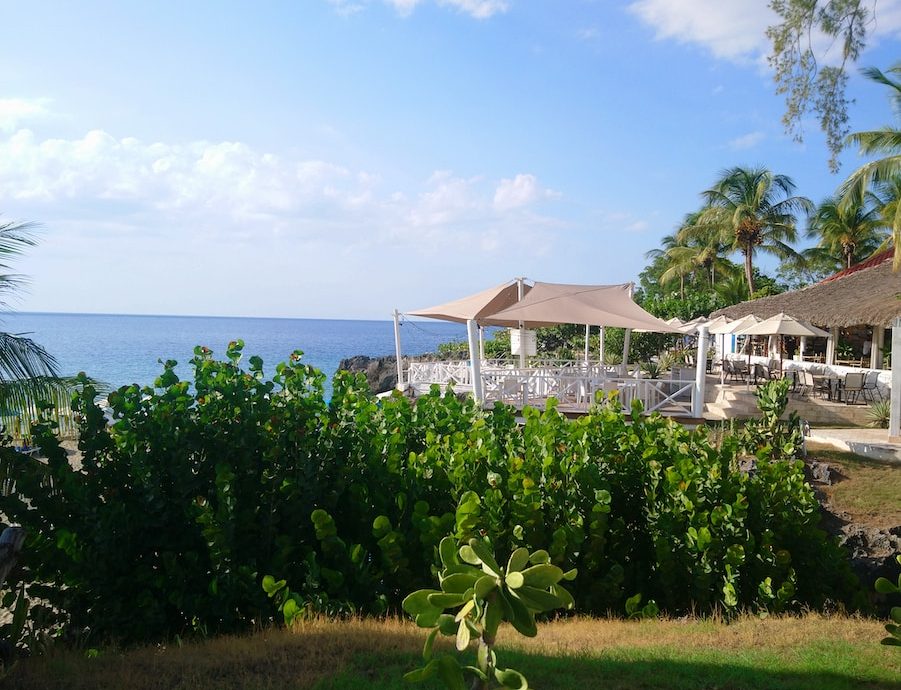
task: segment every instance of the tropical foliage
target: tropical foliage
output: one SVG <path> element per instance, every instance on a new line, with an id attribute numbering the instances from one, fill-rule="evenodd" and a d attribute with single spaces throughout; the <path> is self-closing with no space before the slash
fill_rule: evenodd
<path id="1" fill-rule="evenodd" d="M 554 409 L 525 411 L 521 426 L 513 409 L 500 406 L 484 413 L 470 400 L 437 390 L 413 402 L 399 395 L 379 402 L 371 396 L 363 376 L 337 375 L 331 401 L 323 399 L 323 374 L 303 364 L 299 353 L 267 380 L 257 357 L 240 367 L 241 344 L 234 343 L 223 362 L 197 348 L 192 382 L 179 380 L 169 361 L 152 388 L 124 387 L 109 395 L 111 426 L 87 382 L 74 402 L 81 417 L 81 467 L 73 466 L 54 437 L 52 421 L 37 430 L 47 459 L 43 462 L 0 448 L 3 488 L 0 512 L 27 528 L 29 560 L 21 578 L 30 592 L 63 613 L 68 633 L 128 642 L 193 632 L 238 631 L 274 617 L 290 598 L 292 619 L 321 611 L 378 613 L 398 609 L 406 592 L 431 586 L 441 538 L 465 525 L 460 538 L 484 530 L 500 554 L 546 546 L 551 563 L 565 571 L 579 569 L 570 589 L 581 612 L 626 611 L 626 601 L 639 594 L 674 615 L 692 611 L 782 610 L 856 602 L 856 582 L 839 547 L 818 528 L 819 504 L 783 440 L 728 434 L 714 445 L 703 430 L 691 431 L 663 418 L 622 411 L 614 401 L 596 406 L 587 417 L 570 422 Z M 749 453 L 759 458 L 754 474 L 739 470 L 739 457 Z M 291 585 L 290 596 L 269 598 L 281 580 Z M 462 500 L 472 490 L 480 500 Z"/>

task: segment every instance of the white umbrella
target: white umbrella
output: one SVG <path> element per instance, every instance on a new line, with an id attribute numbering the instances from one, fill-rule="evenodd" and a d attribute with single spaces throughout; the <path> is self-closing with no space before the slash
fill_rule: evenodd
<path id="1" fill-rule="evenodd" d="M 783 313 L 781 313 L 735 332 L 736 335 L 768 335 L 806 337 L 830 337 L 830 333 L 807 323 L 803 322 Z M 782 368 L 782 349 L 780 345 L 780 371 Z"/>

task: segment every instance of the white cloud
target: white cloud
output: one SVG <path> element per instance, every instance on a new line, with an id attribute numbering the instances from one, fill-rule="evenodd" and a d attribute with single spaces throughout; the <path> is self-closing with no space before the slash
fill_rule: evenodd
<path id="1" fill-rule="evenodd" d="M 506 0 L 438 0 L 438 4 L 440 5 L 453 7 L 459 11 L 478 19 L 486 19 L 491 17 L 496 14 L 501 14 L 507 12 L 511 4 Z"/>
<path id="2" fill-rule="evenodd" d="M 709 50 L 715 57 L 738 62 L 759 61 L 769 52 L 770 46 L 765 34 L 766 28 L 777 22 L 777 15 L 770 8 L 767 0 L 635 0 L 627 8 L 655 31 L 657 39 L 673 39 L 683 43 L 699 45 Z M 874 9 L 875 22 L 867 28 L 871 33 L 871 45 L 883 37 L 897 37 L 901 32 L 901 0 L 879 0 Z M 831 39 L 815 35 L 813 39 L 821 61 L 827 62 L 840 59 L 840 45 Z"/>
<path id="3" fill-rule="evenodd" d="M 451 8 L 477 19 L 487 19 L 497 14 L 502 14 L 509 10 L 511 4 L 510 0 L 433 0 L 437 5 Z M 372 0 L 328 0 L 338 13 L 344 16 L 348 16 L 362 11 Z M 401 16 L 406 17 L 412 14 L 414 10 L 426 0 L 381 0 L 392 8 Z"/>
<path id="4" fill-rule="evenodd" d="M 755 131 L 743 135 L 728 141 L 727 148 L 735 151 L 739 151 L 751 149 L 764 140 L 766 135 L 760 131 Z"/>
<path id="5" fill-rule="evenodd" d="M 541 188 L 536 177 L 530 174 L 520 174 L 512 179 L 502 179 L 496 189 L 493 202 L 495 209 L 506 210 L 517 208 L 531 204 L 537 201 L 558 196 L 554 191 Z"/>
<path id="6" fill-rule="evenodd" d="M 765 29 L 775 21 L 775 15 L 764 0 L 693 0 L 689 2 L 674 2 L 670 0 L 638 0 L 629 5 L 629 10 L 654 29 L 658 39 L 674 39 L 681 42 L 699 44 L 709 49 L 715 57 L 733 60 L 757 56 L 766 46 Z"/>
<path id="7" fill-rule="evenodd" d="M 220 243 L 257 243 L 276 236 L 356 248 L 388 243 L 416 252 L 458 250 L 461 242 L 492 252 L 518 235 L 559 226 L 557 220 L 535 214 L 534 203 L 554 197 L 533 174 L 521 173 L 496 182 L 481 176 L 461 177 L 449 171 L 437 171 L 413 190 L 383 190 L 380 175 L 322 160 L 309 160 L 260 151 L 242 141 L 150 143 L 131 137 L 119 138 L 99 129 L 74 139 L 40 138 L 27 128 L 0 138 L 0 203 L 12 201 L 51 224 L 81 227 L 86 234 L 99 227 L 110 228 L 111 241 L 128 241 L 128 237 L 162 238 L 177 235 L 185 241 Z"/>
<path id="8" fill-rule="evenodd" d="M 23 122 L 48 115 L 49 99 L 33 99 L 9 98 L 0 100 L 0 131 L 7 132 L 15 131 Z"/>
<path id="9" fill-rule="evenodd" d="M 583 28 L 577 31 L 577 36 L 580 40 L 589 42 L 593 41 L 598 40 L 600 36 L 600 30 L 596 27 L 586 27 L 588 28 Z"/>

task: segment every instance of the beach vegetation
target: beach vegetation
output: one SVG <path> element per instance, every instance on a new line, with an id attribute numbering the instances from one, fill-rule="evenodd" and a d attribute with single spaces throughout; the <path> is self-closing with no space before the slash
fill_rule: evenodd
<path id="1" fill-rule="evenodd" d="M 267 379 L 257 356 L 242 366 L 242 344 L 235 342 L 220 362 L 205 347 L 195 350 L 193 380 L 180 380 L 169 360 L 152 387 L 126 386 L 108 395 L 112 424 L 96 402 L 96 390 L 86 381 L 73 403 L 80 419 L 80 465 L 73 465 L 55 437 L 52 417 L 35 430 L 46 457 L 40 461 L 0 447 L 0 469 L 4 478 L 0 512 L 28 530 L 27 561 L 10 584 L 50 603 L 70 635 L 125 643 L 244 630 L 285 617 L 285 609 L 303 609 L 302 620 L 323 613 L 382 614 L 398 610 L 406 593 L 429 587 L 439 562 L 439 542 L 457 526 L 461 499 L 472 490 L 479 495 L 479 524 L 500 554 L 545 544 L 552 565 L 579 573 L 569 587 L 581 613 L 627 612 L 626 603 L 638 593 L 668 615 L 718 611 L 730 617 L 745 609 L 771 612 L 865 603 L 844 553 L 819 527 L 819 506 L 790 443 L 772 443 L 753 474 L 741 470 L 740 459 L 747 451 L 741 437 L 727 434 L 715 444 L 704 430 L 689 431 L 673 421 L 601 401 L 583 419 L 567 420 L 551 401 L 545 410 L 526 409 L 522 425 L 513 409 L 501 405 L 484 412 L 471 400 L 437 388 L 413 402 L 399 394 L 376 401 L 362 376 L 338 373 L 330 401 L 323 394 L 324 376 L 296 354 Z M 270 598 L 273 584 L 285 581 L 292 600 Z"/>

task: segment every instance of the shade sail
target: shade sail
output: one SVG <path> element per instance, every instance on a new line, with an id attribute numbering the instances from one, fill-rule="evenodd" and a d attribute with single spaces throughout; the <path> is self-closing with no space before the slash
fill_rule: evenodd
<path id="1" fill-rule="evenodd" d="M 506 309 L 496 312 L 492 318 L 514 321 L 523 321 L 528 328 L 568 324 L 581 324 L 620 327 L 658 332 L 677 333 L 678 329 L 655 317 L 636 304 L 630 294 L 631 284 L 599 285 L 576 285 L 535 282 L 533 288 L 521 301 Z"/>
<path id="2" fill-rule="evenodd" d="M 423 309 L 407 312 L 406 314 L 462 323 L 472 319 L 483 325 L 490 325 L 510 327 L 518 327 L 518 321 L 490 318 L 490 315 L 517 303 L 518 299 L 518 286 L 516 282 L 508 283 L 447 303 Z M 526 294 L 531 289 L 529 285 L 523 285 Z"/>
<path id="3" fill-rule="evenodd" d="M 783 335 L 801 337 L 830 337 L 830 333 L 811 325 L 800 321 L 783 313 L 780 313 L 734 333 L 738 335 Z"/>

